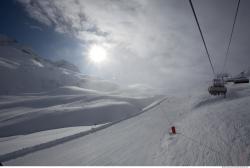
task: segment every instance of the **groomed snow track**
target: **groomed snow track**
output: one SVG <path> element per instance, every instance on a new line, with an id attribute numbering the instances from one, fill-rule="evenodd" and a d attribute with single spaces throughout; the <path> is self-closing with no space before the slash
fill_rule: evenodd
<path id="1" fill-rule="evenodd" d="M 64 143 L 90 134 L 100 130 L 104 129 L 113 125 L 121 122 L 128 119 L 139 115 L 157 106 L 161 103 L 167 99 L 168 98 L 163 98 L 163 99 L 153 102 L 153 103 L 142 110 L 141 112 L 131 116 L 125 119 L 120 120 L 107 124 L 105 124 L 96 128 L 92 128 L 91 130 L 87 131 L 83 131 L 76 134 L 65 137 L 51 141 L 37 145 L 30 147 L 24 148 L 20 150 L 12 152 L 2 155 L 0 155 L 0 162 L 5 162 L 28 154 L 31 153 L 44 149 L 48 148 Z"/>

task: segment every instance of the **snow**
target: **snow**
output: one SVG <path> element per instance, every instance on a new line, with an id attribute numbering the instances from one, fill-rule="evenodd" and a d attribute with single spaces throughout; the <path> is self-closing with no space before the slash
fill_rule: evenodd
<path id="1" fill-rule="evenodd" d="M 157 98 L 142 98 L 138 99 L 126 97 L 122 97 L 103 94 L 97 94 L 94 92 L 88 90 L 80 89 L 73 87 L 73 88 L 73 93 L 67 92 L 55 95 L 58 90 L 54 91 L 50 94 L 49 92 L 45 94 L 43 93 L 30 95 L 8 96 L 0 96 L 1 100 L 0 107 L 0 137 L 12 136 L 17 135 L 34 133 L 35 132 L 68 127 L 79 126 L 86 126 L 105 123 L 120 120 L 141 112 L 143 108 L 155 100 Z M 78 89 L 81 94 L 72 94 Z M 72 87 L 65 87 L 68 89 Z"/>
<path id="2" fill-rule="evenodd" d="M 35 60 L 31 60 L 33 63 L 35 65 L 42 68 L 43 67 L 45 66 L 41 63 Z"/>
<path id="3" fill-rule="evenodd" d="M 70 63 L 65 60 L 59 60 L 61 61 L 56 61 L 54 64 L 59 67 L 61 67 L 72 71 L 79 72 L 81 71 L 74 65 Z"/>
<path id="4" fill-rule="evenodd" d="M 41 94 L 46 95 L 74 95 L 89 94 L 102 94 L 102 92 L 94 90 L 82 88 L 74 86 L 62 86 L 64 87 L 60 87 L 54 90 L 47 92 Z"/>
<path id="5" fill-rule="evenodd" d="M 230 85 L 228 97 L 225 99 L 221 97 L 211 97 L 206 93 L 181 96 L 170 96 L 164 101 L 145 112 L 134 117 L 115 124 L 107 128 L 71 141 L 42 150 L 5 162 L 6 165 L 201 165 L 207 165 L 211 166 L 216 165 L 236 165 L 240 166 L 249 165 L 250 161 L 250 117 L 249 112 L 250 88 L 247 83 L 242 85 Z M 174 125 L 178 131 L 176 135 L 169 135 L 170 127 Z"/>
<path id="6" fill-rule="evenodd" d="M 38 132 L 26 135 L 20 135 L 2 138 L 0 138 L 0 147 L 1 151 L 0 152 L 0 156 L 6 155 L 10 153 L 16 152 L 28 148 L 34 148 L 39 145 L 43 144 L 47 144 L 56 140 L 57 140 L 77 134 L 91 130 L 94 128 L 97 128 L 104 125 L 94 125 L 92 126 L 87 126 L 71 127 L 56 129 L 45 131 Z"/>

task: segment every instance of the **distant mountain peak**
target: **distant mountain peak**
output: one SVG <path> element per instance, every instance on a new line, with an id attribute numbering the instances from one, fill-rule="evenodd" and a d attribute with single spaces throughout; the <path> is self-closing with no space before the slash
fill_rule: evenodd
<path id="1" fill-rule="evenodd" d="M 75 65 L 74 64 L 69 62 L 65 60 L 60 60 L 53 63 L 58 67 L 59 67 L 71 70 L 75 72 L 80 72 L 79 68 Z"/>
<path id="2" fill-rule="evenodd" d="M 7 45 L 17 43 L 17 40 L 16 40 L 12 38 L 7 36 L 8 35 L 0 34 L 0 45 Z"/>

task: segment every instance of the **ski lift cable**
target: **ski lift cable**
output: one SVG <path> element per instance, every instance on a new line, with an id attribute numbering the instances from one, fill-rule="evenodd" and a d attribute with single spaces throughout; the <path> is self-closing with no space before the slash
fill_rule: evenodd
<path id="1" fill-rule="evenodd" d="M 234 18 L 234 20 L 230 36 L 229 42 L 227 48 L 226 54 L 223 67 L 223 73 L 225 70 L 226 64 L 227 62 L 230 49 L 232 38 L 234 31 L 235 25 L 237 18 L 239 8 L 240 2 L 242 0 L 238 0 L 237 6 Z"/>
<path id="2" fill-rule="evenodd" d="M 193 6 L 192 0 L 189 0 L 189 2 L 193 12 L 193 14 L 195 18 L 199 31 L 202 38 L 202 39 L 206 52 L 207 55 L 212 69 L 214 76 L 215 74 L 215 72 L 214 67 L 212 63 L 210 55 L 208 51 L 206 43 L 201 29 L 200 26 L 198 19 Z"/>

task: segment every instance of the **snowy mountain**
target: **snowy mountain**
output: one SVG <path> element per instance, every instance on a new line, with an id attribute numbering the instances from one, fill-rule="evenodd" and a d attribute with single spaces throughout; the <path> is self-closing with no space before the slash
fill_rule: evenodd
<path id="1" fill-rule="evenodd" d="M 2 34 L 0 34 L 0 45 L 9 45 L 17 43 L 18 42 L 14 39 Z"/>
<path id="2" fill-rule="evenodd" d="M 4 95 L 21 93 L 38 92 L 51 90 L 59 87 L 66 86 L 76 86 L 83 87 L 89 89 L 97 89 L 103 91 L 108 91 L 112 90 L 118 86 L 113 83 L 95 79 L 90 79 L 89 76 L 86 76 L 80 73 L 78 69 L 73 65 L 65 61 L 61 61 L 54 63 L 50 61 L 44 59 L 36 55 L 30 48 L 17 43 L 15 40 L 10 39 L 5 36 L 0 36 L 2 37 L 0 45 L 0 73 L 1 77 L 0 90 L 0 94 Z M 97 84 L 101 82 L 102 88 Z M 98 85 L 98 87 L 95 86 Z"/>
<path id="3" fill-rule="evenodd" d="M 78 67 L 71 63 L 65 60 L 62 60 L 54 62 L 55 65 L 59 67 L 74 71 L 75 72 L 81 73 L 80 72 L 80 71 Z"/>
<path id="4" fill-rule="evenodd" d="M 163 96 L 157 96 L 152 92 L 146 95 L 141 93 L 141 91 L 134 89 L 132 94 L 125 94 L 127 88 L 121 88 L 119 85 L 112 82 L 81 74 L 75 66 L 65 61 L 54 62 L 41 58 L 31 49 L 18 43 L 14 40 L 3 35 L 0 35 L 0 74 L 1 78 L 0 87 L 0 137 L 12 136 L 28 134 L 36 132 L 69 127 L 82 126 L 87 126 L 110 123 L 126 118 L 139 113 L 148 105 L 161 98 Z"/>

